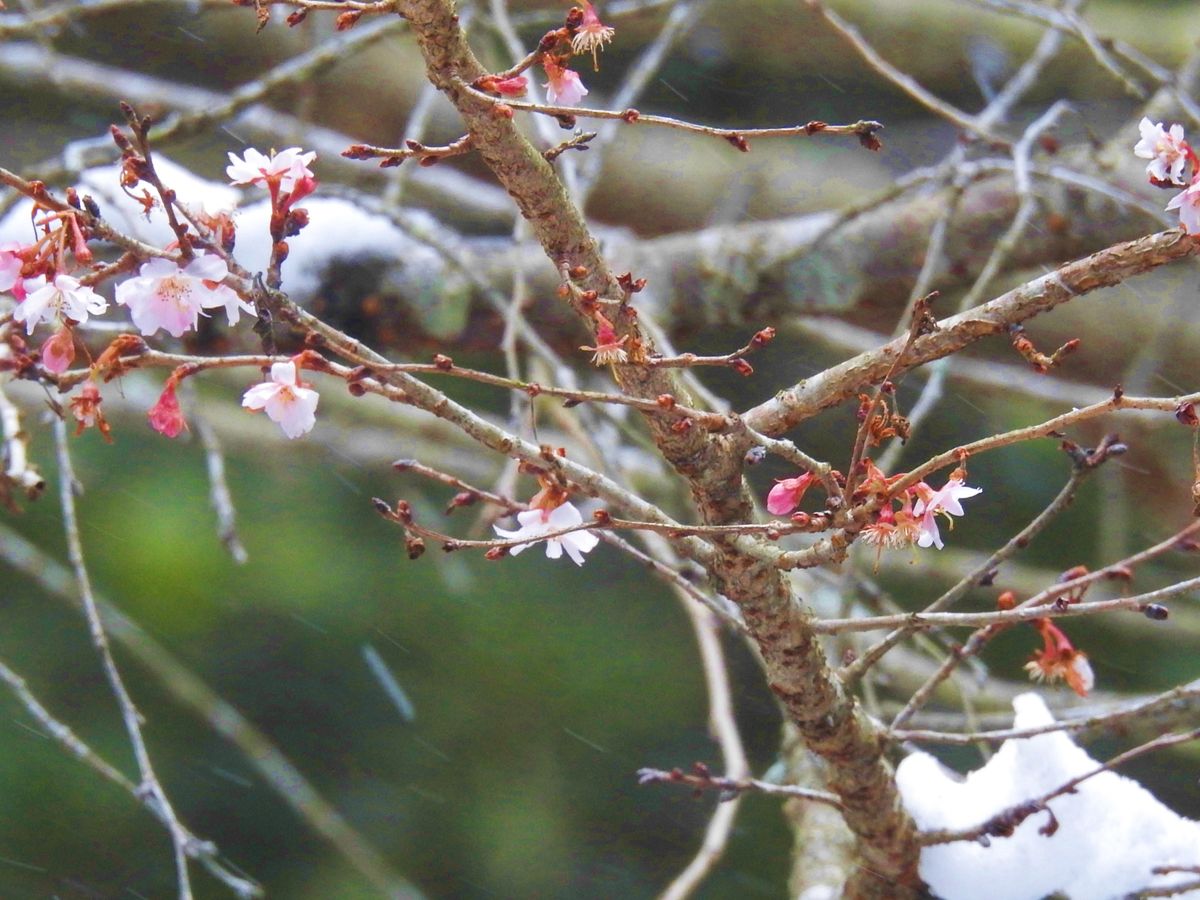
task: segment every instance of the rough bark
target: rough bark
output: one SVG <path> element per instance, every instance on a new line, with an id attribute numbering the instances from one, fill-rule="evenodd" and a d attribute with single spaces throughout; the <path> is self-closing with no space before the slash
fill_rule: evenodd
<path id="1" fill-rule="evenodd" d="M 844 799 L 846 821 L 857 838 L 861 865 L 845 887 L 848 897 L 896 896 L 896 889 L 918 890 L 916 828 L 902 808 L 877 729 L 837 681 L 810 626 L 811 614 L 798 603 L 780 572 L 768 562 L 742 552 L 732 543 L 719 546 L 709 570 L 720 591 L 740 605 L 765 661 L 768 680 L 808 745 L 830 764 L 831 786 Z M 454 103 L 483 158 L 513 198 L 557 272 L 560 267 L 587 269 L 579 285 L 609 297 L 620 297 L 618 284 L 583 220 L 548 163 L 506 117 L 462 87 L 485 72 L 468 47 L 449 0 L 403 0 L 397 6 L 416 34 L 431 81 Z M 678 434 L 653 416 L 647 422 L 661 453 L 688 482 L 703 520 L 715 524 L 750 520 L 751 502 L 740 474 L 742 446 L 735 436 L 710 435 L 695 427 Z M 628 365 L 615 367 L 622 390 L 639 397 L 654 397 L 667 391 L 682 396 L 669 372 Z M 620 317 L 620 331 L 650 347 L 632 319 Z"/>

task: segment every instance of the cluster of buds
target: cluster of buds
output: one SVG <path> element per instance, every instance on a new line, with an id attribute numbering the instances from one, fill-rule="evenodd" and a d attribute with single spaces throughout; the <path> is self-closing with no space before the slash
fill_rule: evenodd
<path id="1" fill-rule="evenodd" d="M 1149 160 L 1146 171 L 1151 183 L 1159 187 L 1170 188 L 1185 186 L 1184 190 L 1171 199 L 1165 208 L 1169 211 L 1178 209 L 1181 224 L 1187 233 L 1193 235 L 1200 234 L 1200 160 L 1185 138 L 1184 129 L 1180 124 L 1173 124 L 1167 130 L 1162 123 L 1154 123 L 1144 117 L 1139 124 L 1140 138 L 1134 148 L 1135 156 Z"/>

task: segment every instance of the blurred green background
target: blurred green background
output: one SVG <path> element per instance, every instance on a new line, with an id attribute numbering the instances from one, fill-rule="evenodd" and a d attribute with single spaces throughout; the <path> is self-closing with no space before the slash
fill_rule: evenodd
<path id="1" fill-rule="evenodd" d="M 716 799 L 636 782 L 636 769 L 721 762 L 706 729 L 706 697 L 691 629 L 672 596 L 641 569 L 603 545 L 582 568 L 547 561 L 539 548 L 494 564 L 468 552 L 406 560 L 400 532 L 373 513 L 370 497 L 408 498 L 429 524 L 466 534 L 475 512 L 440 519 L 449 494 L 390 471 L 389 460 L 412 455 L 434 464 L 464 452 L 376 407 L 368 417 L 329 384 L 313 436 L 286 444 L 270 422 L 229 412 L 244 383 L 213 378 L 200 391 L 229 449 L 228 476 L 250 562 L 237 567 L 217 540 L 202 451 L 194 435 L 172 443 L 147 430 L 137 409 L 152 403 L 155 379 L 127 378 L 128 404 L 106 388 L 117 434 L 111 447 L 92 432 L 72 441 L 81 484 L 82 536 L 96 588 L 272 739 L 363 836 L 430 897 L 652 897 L 693 856 Z M 878 117 L 888 126 L 880 156 L 832 142 L 759 142 L 747 157 L 722 145 L 639 128 L 614 146 L 588 212 L 598 221 L 648 235 L 802 213 L 862 199 L 912 167 L 941 157 L 955 137 L 874 76 L 801 3 L 711 3 L 637 105 L 640 109 L 735 126 Z M 171 897 L 174 881 L 167 838 L 154 819 L 42 736 L 13 699 L 0 695 L 0 898 Z M 159 771 L 182 819 L 280 898 L 374 898 L 379 892 L 285 805 L 240 751 L 177 702 L 146 667 L 118 648 Z M 1084 428 L 1071 436 L 1084 444 L 1116 426 L 1133 450 L 1089 483 L 1075 506 L 1022 558 L 1021 583 L 1038 585 L 1073 564 L 1099 565 L 1168 535 L 1189 519 L 1190 434 L 1168 417 Z M 65 28 L 53 38 L 60 51 L 214 89 L 230 88 L 281 61 L 330 28 L 316 13 L 304 29 L 253 31 L 253 11 L 202 4 L 144 3 Z M 1146 394 L 1194 390 L 1195 269 L 1189 264 L 1037 321 L 1039 346 L 1082 335 L 1085 344 L 1066 376 L 1107 388 L 1117 381 Z M 2 567 L 0 653 L 52 710 L 113 763 L 134 771 L 118 716 L 78 614 L 24 574 Z M 1039 29 L 959 2 L 836 3 L 889 57 L 949 100 L 975 110 L 988 58 L 1009 69 L 1033 48 Z M 877 580 L 911 609 L 1038 512 L 1066 479 L 1067 462 L 1049 440 L 971 461 L 970 483 L 984 487 L 942 553 L 886 559 Z M 422 85 L 413 47 L 401 37 L 344 60 L 307 91 L 283 91 L 274 102 L 367 142 L 394 143 Z M 1193 677 L 1197 617 L 1187 602 L 1162 626 L 1133 615 L 1069 627 L 1096 665 L 1100 689 L 1119 693 L 1163 689 Z M 8 124 L 0 165 L 20 168 L 53 155 L 63 139 L 100 135 L 117 116 L 112 105 L 21 85 L 11 71 L 0 77 L 0 114 Z M 750 796 L 742 806 L 726 858 L 699 892 L 704 897 L 785 897 L 791 839 L 775 799 Z M 1062 407 L 952 380 L 938 415 L 905 452 L 906 461 L 997 430 L 1042 420 Z M 1178 64 L 1200 31 L 1195 3 L 1097 0 L 1087 14 L 1098 30 L 1133 42 L 1164 64 Z M 1042 79 L 1023 118 L 1057 95 L 1075 99 L 1096 131 L 1128 121 L 1133 103 L 1073 45 Z M 704 377 L 742 408 L 845 355 L 787 333 L 755 359 L 755 379 Z M 2 521 L 56 560 L 65 557 L 50 434 L 38 393 L 20 392 L 33 453 L 52 485 L 46 496 Z M 777 760 L 781 719 L 748 651 L 727 637 L 738 717 L 757 774 Z M 600 106 L 663 19 L 657 8 L 616 18 L 618 38 L 586 80 Z M 1184 751 L 1130 768 L 1174 807 L 1200 816 L 1194 752 Z M 791 437 L 812 454 L 843 465 L 854 423 L 848 407 L 809 423 Z M 1015 630 L 998 639 L 985 658 L 995 678 L 1018 683 L 1035 638 Z M 170 152 L 216 178 L 232 145 L 219 131 Z M 1138 573 L 1137 589 L 1149 589 L 1195 573 L 1194 557 L 1178 553 Z M 365 661 L 372 647 L 414 704 L 415 720 L 404 721 Z M 727 353 L 754 329 L 699 335 L 686 349 Z M 566 4 L 514 4 L 515 12 L 547 16 L 521 29 L 529 46 Z M 446 389 L 506 416 L 507 397 L 451 384 Z M 898 309 L 850 311 L 851 322 L 889 331 Z M 759 492 L 791 471 L 771 461 L 750 473 Z M 452 115 L 436 112 L 429 141 L 457 136 Z M 226 890 L 197 871 L 198 897 L 228 897 Z M 969 351 L 974 358 L 1014 360 L 1001 346 Z M 916 399 L 920 376 L 901 385 L 901 407 Z M 480 36 L 479 51 L 501 64 L 496 44 Z M 988 608 L 995 596 L 980 591 L 965 607 Z M 945 758 L 970 766 L 979 756 L 963 752 Z M 501 371 L 500 357 L 487 355 L 477 365 Z M 1091 747 L 1097 756 L 1117 748 L 1117 739 Z"/>

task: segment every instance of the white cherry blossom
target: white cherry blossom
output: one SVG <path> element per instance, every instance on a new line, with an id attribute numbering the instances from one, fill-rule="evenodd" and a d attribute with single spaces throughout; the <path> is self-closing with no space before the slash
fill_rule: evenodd
<path id="1" fill-rule="evenodd" d="M 1141 138 L 1135 146 L 1134 153 L 1139 157 L 1150 160 L 1147 169 L 1147 174 L 1158 182 L 1168 182 L 1180 185 L 1185 184 L 1183 174 L 1188 158 L 1188 147 L 1182 126 L 1174 123 L 1167 131 L 1161 123 L 1152 123 L 1149 118 L 1143 117 L 1139 125 Z"/>
<path id="2" fill-rule="evenodd" d="M 27 334 L 32 334 L 36 326 L 43 322 L 54 322 L 60 315 L 80 323 L 86 322 L 89 316 L 103 314 L 107 308 L 107 301 L 89 287 L 81 285 L 77 278 L 59 273 L 51 284 L 47 282 L 44 275 L 24 281 L 25 297 L 16 307 L 13 313 L 14 320 L 25 324 Z"/>
<path id="3" fill-rule="evenodd" d="M 265 186 L 270 179 L 279 178 L 281 190 L 285 193 L 290 192 L 298 180 L 316 177 L 308 167 L 316 158 L 316 151 L 305 152 L 298 147 L 291 147 L 268 156 L 253 148 L 248 148 L 241 159 L 231 152 L 227 154 L 231 164 L 225 170 L 233 185 L 255 183 Z"/>
<path id="4" fill-rule="evenodd" d="M 552 510 L 532 509 L 516 514 L 520 529 L 512 531 L 493 526 L 496 533 L 507 540 L 529 539 L 529 543 L 517 544 L 509 550 L 514 557 L 546 534 L 580 525 L 583 521 L 579 510 L 569 502 L 565 502 Z M 546 554 L 548 558 L 557 559 L 561 557 L 565 548 L 567 554 L 577 565 L 582 566 L 584 562 L 584 555 L 596 547 L 599 540 L 591 531 L 579 531 L 546 540 Z"/>
<path id="5" fill-rule="evenodd" d="M 937 513 L 949 516 L 962 516 L 964 512 L 959 501 L 978 495 L 983 489 L 966 486 L 961 479 L 951 477 L 941 490 L 934 491 L 926 486 L 922 492 L 922 499 L 917 500 L 912 513 L 921 517 L 920 532 L 917 541 L 918 546 L 923 547 L 935 546 L 938 550 L 944 548 L 936 520 Z"/>
<path id="6" fill-rule="evenodd" d="M 243 407 L 256 411 L 264 410 L 270 419 L 279 424 L 288 439 L 297 438 L 311 430 L 314 426 L 319 396 L 316 391 L 301 385 L 295 361 L 272 364 L 270 381 L 254 385 L 245 392 L 242 402 Z"/>

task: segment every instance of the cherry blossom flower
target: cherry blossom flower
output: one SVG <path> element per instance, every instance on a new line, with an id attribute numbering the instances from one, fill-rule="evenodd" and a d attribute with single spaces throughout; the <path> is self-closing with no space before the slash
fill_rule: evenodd
<path id="1" fill-rule="evenodd" d="M 155 430 L 170 438 L 174 438 L 188 428 L 176 395 L 176 381 L 169 377 L 156 404 L 149 410 L 147 415 L 150 426 Z"/>
<path id="2" fill-rule="evenodd" d="M 769 493 L 767 499 L 767 510 L 774 515 L 787 515 L 797 508 L 807 490 L 815 480 L 815 476 L 811 473 L 806 473 L 798 477 L 778 480 Z"/>
<path id="3" fill-rule="evenodd" d="M 102 399 L 99 389 L 95 382 L 89 379 L 83 385 L 78 394 L 73 397 L 68 404 L 72 414 L 77 423 L 76 436 L 81 435 L 86 428 L 97 427 L 106 442 L 112 443 L 111 430 L 100 407 Z"/>
<path id="4" fill-rule="evenodd" d="M 1051 682 L 1061 679 L 1078 694 L 1085 697 L 1094 686 L 1094 674 L 1085 653 L 1074 648 L 1067 636 L 1050 619 L 1036 619 L 1033 623 L 1043 637 L 1043 646 L 1025 666 L 1033 680 Z"/>
<path id="5" fill-rule="evenodd" d="M 22 285 L 25 295 L 14 311 L 13 320 L 25 323 L 27 334 L 31 334 L 37 325 L 43 322 L 52 322 L 60 316 L 79 323 L 87 322 L 89 315 L 101 315 L 107 310 L 107 302 L 91 288 L 80 284 L 79 280 L 69 275 L 58 274 L 52 283 L 47 283 L 45 276 L 25 280 Z"/>
<path id="6" fill-rule="evenodd" d="M 547 90 L 548 101 L 553 105 L 560 105 L 571 106 L 577 105 L 588 92 L 577 73 L 565 67 L 556 59 L 548 56 L 542 63 L 549 80 L 544 86 Z"/>
<path id="7" fill-rule="evenodd" d="M 906 492 L 903 496 L 901 509 L 895 510 L 889 500 L 879 511 L 876 521 L 863 528 L 860 536 L 867 543 L 875 546 L 880 553 L 885 549 L 897 549 L 909 546 L 918 541 L 921 534 L 920 522 L 913 516 L 911 495 Z"/>
<path id="8" fill-rule="evenodd" d="M 584 10 L 582 22 L 572 40 L 572 48 L 575 54 L 583 55 L 590 52 L 593 58 L 594 69 L 598 71 L 598 63 L 597 54 L 614 37 L 615 31 L 612 27 L 606 26 L 601 22 L 592 3 L 584 0 L 583 6 Z"/>
<path id="9" fill-rule="evenodd" d="M 1170 200 L 1166 207 L 1168 211 L 1178 209 L 1181 223 L 1187 233 L 1193 235 L 1200 234 L 1200 176 L 1190 186 Z"/>
<path id="10" fill-rule="evenodd" d="M 200 253 L 183 268 L 173 261 L 161 258 L 151 259 L 141 266 L 138 277 L 129 279 L 117 286 L 115 294 L 117 303 L 128 306 L 134 323 L 144 336 L 154 335 L 161 327 L 177 339 L 196 325 L 203 309 L 224 307 L 231 326 L 239 321 L 241 311 L 254 315 L 254 309 L 234 291 L 221 283 L 229 274 L 224 260 L 214 254 Z"/>
<path id="11" fill-rule="evenodd" d="M 65 322 L 53 335 L 44 342 L 40 350 L 42 366 L 48 371 L 54 374 L 60 374 L 66 371 L 70 366 L 75 357 L 74 335 L 72 330 Z"/>
<path id="12" fill-rule="evenodd" d="M 978 495 L 983 490 L 964 485 L 960 471 L 956 470 L 943 488 L 935 491 L 923 482 L 919 483 L 916 488 L 921 497 L 914 506 L 913 515 L 921 517 L 920 533 L 916 543 L 921 547 L 935 546 L 938 550 L 944 547 L 936 520 L 936 515 L 940 513 L 948 518 L 953 528 L 953 521 L 948 517 L 964 515 L 960 500 Z"/>
<path id="13" fill-rule="evenodd" d="M 1147 173 L 1154 182 L 1160 184 L 1170 183 L 1180 185 L 1186 184 L 1183 173 L 1191 153 L 1191 149 L 1184 138 L 1184 131 L 1181 125 L 1173 124 L 1167 132 L 1161 123 L 1152 123 L 1149 118 L 1143 117 L 1139 125 L 1141 138 L 1134 148 L 1135 156 L 1151 160 L 1147 167 Z"/>
<path id="14" fill-rule="evenodd" d="M 311 431 L 315 423 L 315 413 L 319 398 L 318 392 L 300 383 L 297 364 L 293 361 L 274 363 L 271 368 L 270 381 L 254 385 L 245 392 L 242 402 L 243 407 L 256 411 L 265 410 L 269 418 L 280 425 L 285 435 L 291 440 Z"/>
<path id="15" fill-rule="evenodd" d="M 582 524 L 582 516 L 576 507 L 569 502 L 565 502 L 551 510 L 535 508 L 516 514 L 520 529 L 510 531 L 493 525 L 496 534 L 507 540 L 518 540 L 529 539 L 529 543 L 514 545 L 509 552 L 515 556 L 535 542 L 543 535 Z M 546 556 L 552 559 L 559 559 L 565 550 L 570 559 L 580 566 L 584 564 L 584 555 L 596 547 L 599 542 L 597 536 L 589 531 L 579 531 L 546 540 Z"/>
<path id="16" fill-rule="evenodd" d="M 24 260 L 14 252 L 21 248 L 16 244 L 5 244 L 0 246 L 0 292 L 11 291 L 20 280 L 20 275 Z"/>
<path id="17" fill-rule="evenodd" d="M 618 339 L 610 321 L 600 313 L 596 311 L 595 316 L 597 321 L 596 346 L 580 346 L 581 350 L 594 353 L 591 361 L 594 365 L 601 366 L 627 362 L 628 356 L 624 346 L 629 336 L 623 336 Z"/>
<path id="18" fill-rule="evenodd" d="M 304 152 L 298 147 L 291 147 L 277 153 L 273 152 L 269 157 L 254 148 L 248 148 L 241 159 L 231 152 L 227 154 L 230 162 L 225 172 L 233 184 L 243 184 L 256 183 L 267 187 L 276 182 L 284 193 L 292 192 L 297 182 L 315 179 L 314 173 L 307 167 L 317 158 L 315 151 Z"/>

